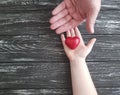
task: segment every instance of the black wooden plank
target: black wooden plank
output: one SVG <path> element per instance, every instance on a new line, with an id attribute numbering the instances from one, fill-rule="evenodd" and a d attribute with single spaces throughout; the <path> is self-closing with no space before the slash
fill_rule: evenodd
<path id="1" fill-rule="evenodd" d="M 11 11 L 15 10 L 19 11 L 23 10 L 21 11 L 27 10 L 28 11 L 33 10 L 31 11 L 42 9 L 52 9 L 60 2 L 57 0 L 1 0 L 0 3 L 0 11 Z"/>
<path id="2" fill-rule="evenodd" d="M 69 63 L 68 61 L 64 62 L 45 62 L 33 63 L 29 62 L 9 63 L 0 63 L 0 89 L 37 89 L 41 88 L 40 89 L 44 88 L 47 89 L 55 88 L 60 89 L 71 88 L 70 70 Z M 92 76 L 94 82 L 96 87 L 100 88 L 103 87 L 109 87 L 107 88 L 115 87 L 119 87 L 120 85 L 120 68 L 119 70 L 120 65 L 120 61 L 116 62 L 88 62 L 88 66 Z"/>
<path id="3" fill-rule="evenodd" d="M 110 1 L 106 0 L 102 0 L 102 10 L 120 10 L 120 0 L 108 0 Z"/>
<path id="4" fill-rule="evenodd" d="M 72 93 L 71 89 L 23 89 L 19 90 L 0 90 L 0 95 L 72 95 Z M 98 88 L 97 91 L 98 89 L 98 94 L 101 95 L 120 95 L 120 88 Z"/>
<path id="5" fill-rule="evenodd" d="M 51 31 L 49 27 L 50 27 L 49 20 L 51 16 L 51 11 L 49 10 L 41 10 L 37 11 L 32 11 L 22 12 L 24 11 L 19 12 L 15 11 L 16 12 L 2 12 L 0 15 L 0 35 L 16 35 L 31 34 L 33 35 L 44 34 L 48 33 L 47 34 L 54 31 Z M 119 22 L 120 16 L 120 11 L 101 11 L 96 22 L 95 29 L 95 34 L 120 34 L 120 20 Z M 81 30 L 83 34 L 87 34 L 85 25 L 84 23 L 81 27 L 80 25 L 80 30 Z"/>
<path id="6" fill-rule="evenodd" d="M 100 11 L 100 12 L 96 21 L 95 28 L 95 34 L 120 34 L 120 30 L 119 32 L 120 28 L 120 20 L 119 22 L 120 17 L 119 14 L 120 16 L 120 11 L 112 10 L 114 11 Z M 86 27 L 85 22 L 84 24 L 80 26 L 80 30 L 85 32 L 82 33 L 86 33 Z"/>
<path id="7" fill-rule="evenodd" d="M 5 5 L 10 6 L 22 5 L 20 6 L 25 5 L 27 5 L 25 6 L 30 5 L 55 5 L 61 1 L 59 0 L 1 0 L 0 3 L 1 6 L 7 6 Z"/>
<path id="8" fill-rule="evenodd" d="M 8 10 L 6 9 L 11 10 L 37 10 L 42 7 L 35 6 L 33 5 L 45 6 L 41 8 L 43 8 L 43 9 L 47 8 L 54 7 L 63 0 L 1 0 L 0 3 L 0 10 Z M 119 10 L 120 9 L 120 5 L 119 7 L 120 4 L 120 1 L 118 0 L 108 0 L 110 1 L 106 0 L 102 0 L 102 10 Z"/>
<path id="9" fill-rule="evenodd" d="M 50 11 L 39 10 L 41 11 L 33 12 L 13 12 L 1 13 L 0 16 L 0 35 L 16 35 L 31 34 L 36 35 L 41 34 L 45 34 L 51 32 L 49 28 L 50 26 L 50 24 L 48 23 L 50 16 Z"/>
<path id="10" fill-rule="evenodd" d="M 61 38 L 53 33 L 49 34 L 51 35 L 45 34 L 47 35 L 39 35 L 35 36 L 31 35 L 15 36 L 0 36 L 0 62 L 6 62 L 23 61 L 62 61 L 66 60 L 66 57 L 64 52 L 63 49 L 60 39 Z M 120 35 L 87 35 L 83 35 L 84 39 L 87 40 L 91 38 L 96 37 L 97 39 L 97 41 L 92 52 L 91 53 L 88 58 L 87 61 L 105 61 L 116 60 L 120 60 Z"/>
<path id="11" fill-rule="evenodd" d="M 71 90 L 67 89 L 39 89 L 41 90 L 37 89 L 38 90 L 32 89 L 24 89 L 20 90 L 0 90 L 0 95 L 72 95 L 72 94 Z"/>
<path id="12" fill-rule="evenodd" d="M 56 6 L 56 5 L 60 3 L 62 1 L 56 0 L 1 0 L 0 3 L 0 12 L 11 11 L 36 11 L 41 9 L 44 10 L 49 9 L 53 10 Z"/>
<path id="13" fill-rule="evenodd" d="M 70 67 L 65 67 L 69 65 L 63 65 L 64 63 L 59 64 L 59 61 L 58 63 L 52 62 L 47 63 L 43 62 L 39 63 L 40 64 L 35 63 L 31 63 L 27 62 L 29 63 L 6 63 L 0 64 L 0 77 L 1 75 L 0 82 L 0 89 L 7 88 L 14 88 L 12 89 L 17 88 L 15 89 L 19 88 L 23 89 L 24 88 L 62 88 L 60 89 L 65 88 L 68 86 L 68 82 L 70 87 L 71 87 L 69 81 L 70 83 L 70 77 L 68 70 L 69 70 L 68 68 Z M 55 68 L 58 66 L 59 66 L 59 68 Z"/>

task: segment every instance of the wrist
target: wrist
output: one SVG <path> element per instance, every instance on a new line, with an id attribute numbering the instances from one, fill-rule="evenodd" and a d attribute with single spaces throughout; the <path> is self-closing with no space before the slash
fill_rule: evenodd
<path id="1" fill-rule="evenodd" d="M 85 64 L 86 63 L 86 59 L 84 58 L 76 58 L 71 60 L 70 58 L 70 64 L 77 64 L 75 65 L 80 64 Z"/>

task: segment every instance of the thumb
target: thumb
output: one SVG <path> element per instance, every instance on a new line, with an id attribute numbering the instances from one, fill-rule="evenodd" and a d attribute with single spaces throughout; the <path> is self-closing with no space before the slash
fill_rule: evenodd
<path id="1" fill-rule="evenodd" d="M 91 51 L 96 41 L 96 38 L 94 38 L 90 40 L 87 45 L 88 49 Z"/>
<path id="2" fill-rule="evenodd" d="M 88 12 L 86 22 L 86 26 L 87 30 L 91 33 L 94 33 L 94 26 L 98 13 L 98 12 L 94 10 L 95 11 L 92 11 Z"/>

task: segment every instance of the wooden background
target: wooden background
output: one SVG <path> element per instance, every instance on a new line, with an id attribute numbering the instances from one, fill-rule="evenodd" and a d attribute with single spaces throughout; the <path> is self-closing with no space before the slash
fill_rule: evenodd
<path id="1" fill-rule="evenodd" d="M 0 95 L 72 95 L 71 84 L 69 62 L 65 54 L 60 40 L 60 36 L 55 34 L 54 31 L 49 30 L 49 19 L 51 16 L 51 12 L 54 7 L 62 1 L 59 0 L 0 0 Z M 120 0 L 102 0 L 102 8 L 95 25 L 95 31 L 96 31 L 94 35 L 90 35 L 86 31 L 85 24 L 79 27 L 82 32 L 85 41 L 88 41 L 90 38 L 95 37 L 98 39 L 90 55 L 88 56 L 87 61 L 91 74 L 98 91 L 99 95 L 120 95 Z"/>

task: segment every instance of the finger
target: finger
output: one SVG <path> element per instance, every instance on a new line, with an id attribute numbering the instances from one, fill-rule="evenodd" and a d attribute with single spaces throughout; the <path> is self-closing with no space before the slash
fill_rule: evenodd
<path id="1" fill-rule="evenodd" d="M 63 25 L 71 20 L 73 18 L 69 15 L 66 16 L 58 21 L 51 25 L 51 29 L 55 29 Z"/>
<path id="2" fill-rule="evenodd" d="M 69 29 L 66 33 L 67 37 L 71 37 L 71 34 Z"/>
<path id="3" fill-rule="evenodd" d="M 96 41 L 96 38 L 94 38 L 90 40 L 87 45 L 88 49 L 92 50 L 93 47 Z"/>
<path id="4" fill-rule="evenodd" d="M 94 33 L 94 26 L 98 13 L 98 11 L 91 11 L 93 12 L 89 12 L 87 15 L 86 26 L 87 30 L 91 33 Z"/>
<path id="5" fill-rule="evenodd" d="M 82 36 L 78 28 L 76 27 L 75 26 L 75 31 L 76 37 L 77 35 L 80 39 L 81 43 L 84 43 Z"/>
<path id="6" fill-rule="evenodd" d="M 64 8 L 65 10 L 65 2 L 64 1 L 60 3 L 52 12 L 53 15 L 55 15 L 62 11 Z"/>
<path id="7" fill-rule="evenodd" d="M 49 22 L 52 23 L 54 23 L 60 19 L 64 17 L 68 14 L 68 11 L 65 9 L 63 10 L 59 13 L 51 18 Z"/>
<path id="8" fill-rule="evenodd" d="M 73 28 L 69 31 L 71 32 L 71 36 L 74 37 L 75 37 L 75 32 Z"/>
<path id="9" fill-rule="evenodd" d="M 70 29 L 75 27 L 79 25 L 80 23 L 80 21 L 77 21 L 73 19 L 72 18 L 69 22 L 59 27 L 56 31 L 57 34 L 59 34 L 66 31 L 70 30 Z"/>
<path id="10" fill-rule="evenodd" d="M 64 48 L 65 46 L 65 38 L 64 34 L 61 34 L 61 39 L 63 46 Z"/>

